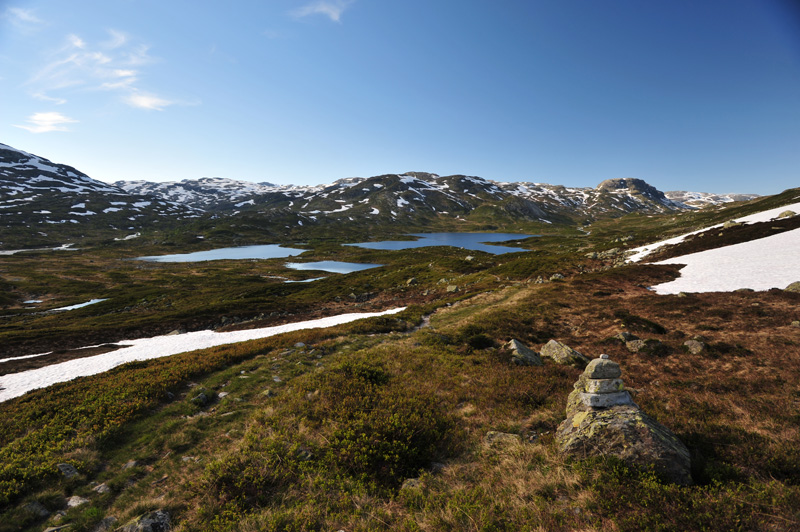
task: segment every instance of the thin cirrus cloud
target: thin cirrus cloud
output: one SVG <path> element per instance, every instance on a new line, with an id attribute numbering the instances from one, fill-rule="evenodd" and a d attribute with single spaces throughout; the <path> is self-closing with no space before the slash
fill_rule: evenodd
<path id="1" fill-rule="evenodd" d="M 157 61 L 149 53 L 149 47 L 143 44 L 133 43 L 128 35 L 116 30 L 108 30 L 108 39 L 98 44 L 91 44 L 75 34 L 68 35 L 63 46 L 49 57 L 49 61 L 32 76 L 26 84 L 32 89 L 31 94 L 34 98 L 59 104 L 65 103 L 68 96 L 77 90 L 86 91 L 101 91 L 117 93 L 122 102 L 134 108 L 153 110 L 162 110 L 176 102 L 143 91 L 138 85 L 142 68 Z"/>
<path id="2" fill-rule="evenodd" d="M 40 26 L 44 24 L 44 22 L 36 16 L 33 10 L 16 7 L 9 7 L 2 13 L 1 17 L 10 21 L 13 26 L 19 29 L 29 29 L 36 26 Z"/>
<path id="3" fill-rule="evenodd" d="M 313 15 L 323 15 L 328 17 L 332 22 L 340 22 L 342 13 L 353 4 L 355 0 L 317 0 L 295 10 L 290 13 L 296 18 L 301 18 Z"/>
<path id="4" fill-rule="evenodd" d="M 39 112 L 32 115 L 27 119 L 28 125 L 15 125 L 15 127 L 21 128 L 33 133 L 42 133 L 56 131 L 68 131 L 66 124 L 79 122 L 58 112 Z"/>
<path id="5" fill-rule="evenodd" d="M 133 107 L 149 110 L 155 110 L 162 111 L 165 107 L 176 103 L 151 94 L 143 93 L 137 91 L 130 94 L 125 98 L 125 103 Z"/>

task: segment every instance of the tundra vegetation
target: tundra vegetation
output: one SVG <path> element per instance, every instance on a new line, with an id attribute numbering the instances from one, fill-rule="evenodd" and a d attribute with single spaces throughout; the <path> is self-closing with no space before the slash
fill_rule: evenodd
<path id="1" fill-rule="evenodd" d="M 309 330 L 121 366 L 106 373 L 62 383 L 0 404 L 0 531 L 38 531 L 61 524 L 73 531 L 91 531 L 111 515 L 119 526 L 153 509 L 167 510 L 176 531 L 422 530 L 518 531 L 523 530 L 795 530 L 800 528 L 800 344 L 800 294 L 781 290 L 658 296 L 647 287 L 676 278 L 680 266 L 621 265 L 613 258 L 588 258 L 587 253 L 630 247 L 715 223 L 762 208 L 752 203 L 727 209 L 658 216 L 633 215 L 596 222 L 582 231 L 555 227 L 521 243 L 531 252 L 495 255 L 450 248 L 379 251 L 339 246 L 347 238 L 341 228 L 308 229 L 303 238 L 309 259 L 382 263 L 384 267 L 307 283 L 282 283 L 319 275 L 285 269 L 281 260 L 166 264 L 124 260 L 142 255 L 193 250 L 200 244 L 182 242 L 181 232 L 151 232 L 131 241 L 94 243 L 78 252 L 29 252 L 1 258 L 0 340 L 6 357 L 52 351 L 51 355 L 4 363 L 4 373 L 87 354 L 73 348 L 183 330 L 259 327 L 339 313 L 408 306 L 402 313 L 319 330 Z M 612 458 L 574 459 L 560 455 L 554 442 L 554 430 L 565 417 L 566 399 L 582 369 L 545 360 L 544 366 L 518 366 L 500 346 L 514 338 L 538 350 L 553 338 L 593 358 L 605 352 L 621 365 L 626 384 L 641 409 L 676 434 L 691 451 L 693 486 L 674 486 L 649 469 L 633 469 Z M 712 239 L 731 241 L 752 238 L 748 226 L 724 229 L 680 246 L 713 247 Z M 203 246 L 258 242 L 257 234 L 232 227 L 212 235 Z M 662 349 L 633 352 L 615 336 L 624 331 L 664 344 Z M 47 313 L 44 309 L 106 297 L 102 303 L 69 312 Z M 790 229 L 788 221 L 757 226 L 760 232 Z M 78 474 L 67 479 L 58 464 L 72 465 Z M 684 344 L 692 339 L 704 346 L 694 354 Z M 75 495 L 89 501 L 71 508 L 66 502 Z M 524 228 L 504 224 L 493 228 L 507 232 Z M 486 439 L 490 431 L 518 437 Z M 34 310 L 22 301 L 44 299 Z"/>

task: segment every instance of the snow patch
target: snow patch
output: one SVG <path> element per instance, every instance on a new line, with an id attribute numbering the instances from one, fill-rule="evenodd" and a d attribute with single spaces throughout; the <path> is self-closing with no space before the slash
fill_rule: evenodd
<path id="1" fill-rule="evenodd" d="M 329 327 L 346 323 L 361 319 L 398 313 L 406 307 L 402 307 L 381 312 L 369 313 L 352 313 L 264 328 L 220 333 L 209 330 L 118 342 L 123 348 L 105 354 L 77 359 L 28 371 L 0 376 L 0 402 L 20 396 L 29 391 L 76 378 L 102 373 L 127 362 L 153 359 L 206 348 L 268 337 L 288 332 L 306 329 Z"/>

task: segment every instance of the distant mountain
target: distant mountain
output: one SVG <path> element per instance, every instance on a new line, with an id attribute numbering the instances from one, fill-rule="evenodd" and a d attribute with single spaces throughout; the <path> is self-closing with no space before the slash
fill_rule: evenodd
<path id="1" fill-rule="evenodd" d="M 457 175 L 444 176 L 423 172 L 344 178 L 327 185 L 301 186 L 246 182 L 217 177 L 175 182 L 119 181 L 111 185 L 94 180 L 76 169 L 0 144 L 0 228 L 15 229 L 2 235 L 0 246 L 30 246 L 58 235 L 78 235 L 90 230 L 119 238 L 154 224 L 207 216 L 214 218 L 242 215 L 261 218 L 262 222 L 286 228 L 326 223 L 366 223 L 371 227 L 381 224 L 428 226 L 444 220 L 465 220 L 483 225 L 500 225 L 521 222 L 552 224 L 574 224 L 636 212 L 652 214 L 685 210 L 704 205 L 749 199 L 753 195 L 721 195 L 685 192 L 664 193 L 640 179 L 628 178 L 605 180 L 596 187 L 576 188 L 531 182 L 498 182 L 475 176 Z"/>
<path id="2" fill-rule="evenodd" d="M 669 199 L 686 205 L 691 207 L 700 208 L 711 205 L 717 205 L 742 201 L 748 201 L 760 197 L 758 194 L 719 194 L 700 192 L 674 191 L 668 191 L 663 194 Z"/>
<path id="3" fill-rule="evenodd" d="M 265 183 L 260 184 L 217 178 L 161 183 L 119 181 L 115 185 L 131 193 L 154 195 L 162 199 L 180 202 L 211 212 L 249 211 L 294 213 L 302 220 L 315 221 L 322 217 L 337 219 L 386 219 L 390 221 L 433 216 L 514 218 L 522 220 L 555 223 L 572 221 L 577 218 L 595 218 L 637 212 L 653 213 L 684 209 L 684 205 L 672 201 L 659 191 L 641 180 L 631 178 L 606 180 L 596 188 L 577 188 L 535 183 L 508 183 L 491 181 L 480 177 L 460 175 L 444 176 L 423 172 L 407 172 L 403 174 L 388 174 L 366 178 L 345 178 L 328 185 L 310 186 L 288 186 Z"/>
<path id="4" fill-rule="evenodd" d="M 190 206 L 149 196 L 131 194 L 118 187 L 95 180 L 70 166 L 56 163 L 0 143 L 0 228 L 11 229 L 3 232 L 1 247 L 18 246 L 27 247 L 53 241 L 52 234 L 81 236 L 89 221 L 93 230 L 102 230 L 122 238 L 151 224 L 158 219 L 181 219 L 198 216 L 201 212 Z"/>
<path id="5" fill-rule="evenodd" d="M 279 186 L 268 183 L 256 183 L 217 177 L 206 177 L 201 179 L 191 180 L 187 179 L 179 182 L 151 182 L 142 180 L 132 181 L 118 181 L 113 185 L 131 194 L 142 195 L 153 195 L 172 202 L 190 205 L 196 208 L 206 210 L 217 210 L 221 208 L 235 208 L 237 202 L 248 199 L 253 196 L 262 195 L 278 191 L 290 190 L 294 187 Z"/>

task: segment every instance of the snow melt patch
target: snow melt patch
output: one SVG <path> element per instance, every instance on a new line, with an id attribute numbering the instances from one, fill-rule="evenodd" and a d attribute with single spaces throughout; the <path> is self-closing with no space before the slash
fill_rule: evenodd
<path id="1" fill-rule="evenodd" d="M 125 347 L 109 353 L 77 359 L 32 370 L 6 375 L 0 377 L 0 402 L 20 396 L 29 391 L 79 377 L 93 375 L 107 371 L 127 362 L 153 359 L 206 348 L 263 338 L 298 330 L 329 327 L 346 323 L 361 319 L 398 313 L 406 307 L 372 313 L 351 313 L 266 328 L 219 333 L 209 330 L 119 342 Z"/>
<path id="2" fill-rule="evenodd" d="M 749 288 L 755 290 L 767 290 L 774 287 L 783 288 L 796 281 L 800 281 L 800 228 L 768 237 L 664 260 L 655 264 L 686 264 L 679 279 L 653 287 L 658 294 L 675 294 L 681 292 L 698 292 L 731 291 L 743 288 Z"/>
<path id="3" fill-rule="evenodd" d="M 101 302 L 107 300 L 107 298 L 103 299 L 93 299 L 87 302 L 53 309 L 49 312 L 62 311 L 66 311 L 73 310 L 81 308 Z"/>
<path id="4" fill-rule="evenodd" d="M 626 259 L 629 262 L 638 262 L 654 251 L 666 245 L 671 245 L 680 243 L 688 237 L 711 229 L 722 227 L 724 224 L 718 224 L 681 235 L 662 241 L 631 249 L 635 253 Z M 754 223 L 770 221 L 776 218 L 783 212 L 787 210 L 800 212 L 800 202 L 798 202 L 738 218 L 733 221 L 740 223 Z"/>

